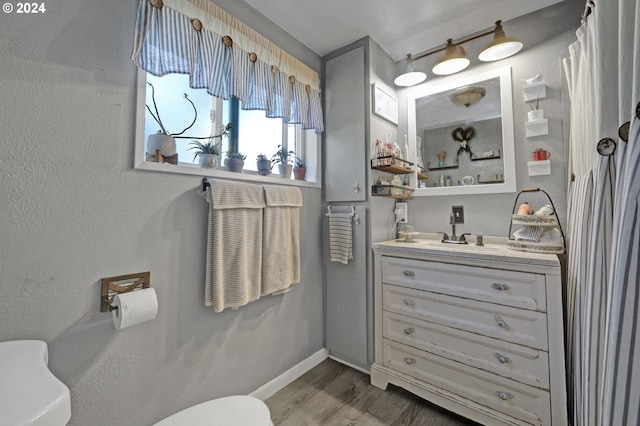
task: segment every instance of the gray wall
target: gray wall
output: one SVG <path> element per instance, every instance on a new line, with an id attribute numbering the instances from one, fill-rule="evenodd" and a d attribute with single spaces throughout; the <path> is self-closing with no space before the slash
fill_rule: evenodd
<path id="1" fill-rule="evenodd" d="M 132 170 L 135 111 L 135 68 L 129 59 L 137 2 L 117 3 L 62 0 L 48 5 L 45 15 L 1 15 L 0 20 L 0 76 L 2 145 L 0 191 L 0 252 L 0 341 L 19 339 L 42 339 L 49 343 L 51 368 L 71 389 L 73 425 L 147 425 L 189 405 L 228 394 L 248 394 L 323 347 L 321 216 L 321 190 L 303 189 L 305 207 L 301 212 L 302 283 L 284 296 L 270 296 L 238 310 L 217 314 L 203 305 L 207 203 L 195 193 L 199 178 Z M 109 314 L 99 312 L 100 278 L 151 270 L 151 283 L 159 295 L 159 314 L 155 320 L 116 333 Z M 242 3 L 228 0 L 220 3 L 317 70 L 321 59 Z"/>
<path id="2" fill-rule="evenodd" d="M 575 31 L 579 25 L 581 9 L 575 0 L 568 0 L 556 6 L 517 19 L 506 29 L 508 35 L 513 35 L 523 39 L 525 48 L 515 56 L 493 63 L 480 63 L 476 58 L 467 70 L 449 78 L 463 77 L 473 72 L 480 72 L 508 65 L 512 67 L 512 83 L 515 139 L 516 177 L 518 191 L 525 188 L 540 187 L 549 193 L 557 209 L 562 225 L 566 230 L 566 217 L 567 201 L 566 197 L 567 179 L 565 151 L 566 147 L 562 118 L 563 100 L 568 95 L 562 92 L 563 76 L 560 58 L 575 39 Z M 415 226 L 416 230 L 425 232 L 450 231 L 449 216 L 452 205 L 462 205 L 465 209 L 465 224 L 456 226 L 457 233 L 467 232 L 486 235 L 507 236 L 513 204 L 517 193 L 452 196 L 418 197 L 409 204 L 409 223 Z M 526 138 L 525 125 L 529 108 L 523 97 L 524 80 L 541 73 L 546 83 L 546 98 L 539 101 L 549 122 L 549 135 L 532 138 Z M 540 146 L 551 152 L 551 176 L 529 176 L 527 164 L 532 158 L 532 151 Z M 407 133 L 407 96 L 416 88 L 407 88 L 398 92 L 401 119 L 398 128 L 398 134 Z M 484 38 L 465 45 L 465 49 L 470 57 L 478 54 L 487 42 Z M 534 207 L 547 203 L 543 194 L 529 195 L 524 194 L 519 201 L 528 200 Z M 429 70 L 439 55 L 432 55 L 415 65 Z M 429 81 L 437 77 L 429 74 Z"/>

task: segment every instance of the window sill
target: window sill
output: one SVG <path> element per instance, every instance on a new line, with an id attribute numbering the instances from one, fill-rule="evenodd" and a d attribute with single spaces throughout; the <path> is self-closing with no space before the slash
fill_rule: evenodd
<path id="1" fill-rule="evenodd" d="M 197 176 L 219 178 L 263 183 L 315 188 L 321 188 L 320 184 L 316 182 L 309 182 L 282 178 L 278 175 L 272 176 L 262 176 L 252 171 L 243 171 L 242 173 L 230 172 L 223 169 L 208 169 L 202 168 L 196 165 L 190 165 L 182 163 L 176 165 L 165 163 L 157 163 L 144 161 L 135 165 L 135 169 Z"/>

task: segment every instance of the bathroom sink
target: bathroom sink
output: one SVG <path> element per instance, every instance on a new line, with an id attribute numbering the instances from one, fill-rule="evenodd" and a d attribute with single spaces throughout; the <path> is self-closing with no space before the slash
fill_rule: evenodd
<path id="1" fill-rule="evenodd" d="M 483 254 L 496 253 L 502 249 L 502 246 L 492 245 L 477 246 L 476 244 L 464 244 L 444 243 L 439 241 L 427 240 L 417 240 L 417 244 L 421 247 L 426 248 L 430 248 L 449 251 L 471 253 Z"/>

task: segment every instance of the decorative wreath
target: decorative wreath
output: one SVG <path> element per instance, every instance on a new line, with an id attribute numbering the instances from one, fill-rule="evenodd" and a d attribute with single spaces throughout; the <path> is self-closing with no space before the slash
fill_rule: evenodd
<path id="1" fill-rule="evenodd" d="M 459 142 L 459 148 L 456 154 L 455 159 L 455 163 L 457 164 L 459 160 L 459 155 L 463 152 L 467 152 L 472 159 L 473 155 L 469 145 L 469 141 L 475 136 L 475 129 L 472 127 L 468 127 L 464 130 L 461 126 L 452 131 L 452 136 L 455 141 Z"/>

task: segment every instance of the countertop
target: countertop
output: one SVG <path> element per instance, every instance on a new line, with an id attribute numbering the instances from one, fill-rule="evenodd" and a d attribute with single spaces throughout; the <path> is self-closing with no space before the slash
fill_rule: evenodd
<path id="1" fill-rule="evenodd" d="M 467 259 L 482 260 L 554 267 L 560 267 L 560 262 L 558 256 L 553 254 L 534 253 L 510 249 L 506 244 L 507 239 L 503 237 L 496 237 L 486 236 L 483 238 L 485 246 L 476 246 L 474 236 L 468 238 L 469 244 L 459 244 L 441 243 L 441 234 L 413 233 L 412 237 L 414 242 L 405 242 L 406 235 L 401 233 L 401 238 L 397 239 L 374 243 L 372 245 L 374 252 L 384 252 L 384 254 L 402 253 L 411 254 L 444 255 Z"/>

